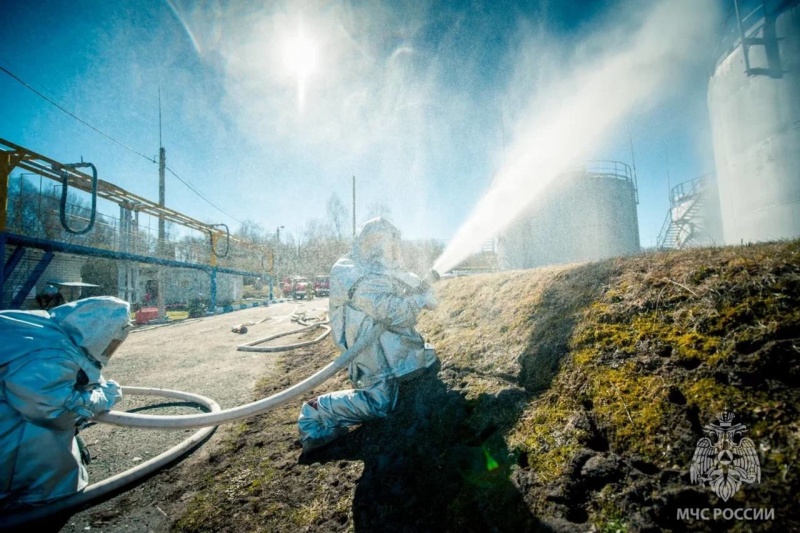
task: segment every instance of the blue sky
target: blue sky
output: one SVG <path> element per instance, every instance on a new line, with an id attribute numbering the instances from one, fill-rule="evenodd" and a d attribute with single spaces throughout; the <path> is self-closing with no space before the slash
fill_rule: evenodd
<path id="1" fill-rule="evenodd" d="M 253 220 L 272 232 L 279 225 L 298 238 L 308 219 L 325 216 L 325 204 L 334 192 L 350 209 L 351 177 L 356 175 L 359 222 L 380 204 L 390 207 L 393 220 L 408 238 L 452 239 L 508 160 L 524 121 L 536 121 L 553 81 L 567 81 L 575 65 L 592 68 L 594 53 L 620 45 L 646 15 L 643 2 L 597 1 L 573 2 L 321 2 L 55 1 L 22 2 L 0 0 L 0 65 L 97 128 L 149 158 L 159 153 L 158 102 L 160 87 L 166 164 L 224 211 L 220 212 L 167 173 L 167 206 L 209 223 Z M 705 94 L 716 37 L 711 33 L 679 55 L 657 95 L 620 117 L 591 148 L 592 158 L 631 161 L 629 134 L 633 140 L 640 191 L 639 220 L 642 246 L 653 246 L 667 209 L 668 177 L 672 185 L 714 170 Z M 102 178 L 155 201 L 158 195 L 158 166 L 96 133 L 0 72 L 0 137 L 65 163 L 83 158 L 96 164 Z M 307 40 L 316 64 L 299 87 L 299 75 L 284 49 L 300 35 Z M 691 19 L 719 4 L 709 0 L 676 15 Z M 680 41 L 666 29 L 661 39 Z"/>

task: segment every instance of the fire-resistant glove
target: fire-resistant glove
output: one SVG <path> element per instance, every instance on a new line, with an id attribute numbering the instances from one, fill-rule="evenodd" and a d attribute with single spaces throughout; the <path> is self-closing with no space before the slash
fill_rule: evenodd
<path id="1" fill-rule="evenodd" d="M 65 403 L 67 410 L 84 419 L 89 419 L 98 414 L 104 411 L 110 410 L 113 405 L 122 397 L 121 388 L 116 382 L 111 381 L 95 385 L 91 390 L 74 390 Z M 79 425 L 84 420 L 78 420 Z"/>
<path id="2" fill-rule="evenodd" d="M 100 385 L 106 397 L 107 401 L 107 408 L 110 409 L 114 405 L 120 401 L 123 397 L 121 387 L 116 381 L 112 380 L 106 380 L 104 384 Z"/>

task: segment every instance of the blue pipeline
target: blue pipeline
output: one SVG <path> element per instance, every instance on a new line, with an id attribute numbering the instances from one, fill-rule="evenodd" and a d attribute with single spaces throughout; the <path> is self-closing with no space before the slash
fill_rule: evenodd
<path id="1" fill-rule="evenodd" d="M 186 262 L 134 254 L 123 252 L 118 252 L 75 244 L 58 242 L 35 238 L 9 233 L 5 233 L 5 241 L 7 245 L 26 246 L 52 252 L 70 253 L 78 255 L 84 255 L 111 259 L 126 260 L 143 263 L 202 270 L 210 272 L 215 269 L 218 273 L 222 273 L 254 277 L 263 277 L 264 274 L 224 267 L 213 267 L 207 264 Z"/>
<path id="2" fill-rule="evenodd" d="M 181 268 L 186 268 L 206 271 L 211 277 L 212 306 L 216 304 L 216 274 L 220 273 L 253 277 L 264 277 L 264 274 L 225 267 L 213 267 L 206 264 L 185 262 L 155 257 L 108 250 L 70 243 L 59 242 L 19 235 L 6 232 L 0 232 L 0 257 L 4 266 L 0 272 L 0 295 L 5 281 L 10 275 L 20 258 L 18 254 L 13 252 L 7 263 L 5 257 L 5 245 L 35 248 L 50 253 L 54 252 L 67 253 L 118 260 L 124 260 L 142 263 Z"/>

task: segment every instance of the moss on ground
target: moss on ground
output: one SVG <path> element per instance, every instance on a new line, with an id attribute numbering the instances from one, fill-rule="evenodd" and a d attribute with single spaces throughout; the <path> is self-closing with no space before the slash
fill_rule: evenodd
<path id="1" fill-rule="evenodd" d="M 603 295 L 584 309 L 569 342 L 570 352 L 546 397 L 533 400 L 509 436 L 513 446 L 527 454 L 531 472 L 539 484 L 546 485 L 570 473 L 577 455 L 587 447 L 587 434 L 570 422 L 582 411 L 589 415 L 613 454 L 636 458 L 661 470 L 688 471 L 696 440 L 702 437 L 702 426 L 711 422 L 723 409 L 733 411 L 749 428 L 748 437 L 759 440 L 762 471 L 776 474 L 761 491 L 748 487 L 737 495 L 740 502 L 778 504 L 768 491 L 781 491 L 784 506 L 791 498 L 790 493 L 800 488 L 787 465 L 798 457 L 798 373 L 800 332 L 800 249 L 797 242 L 767 245 L 690 251 L 622 259 L 618 275 L 609 284 Z M 588 497 L 589 521 L 601 530 L 621 512 L 618 501 L 597 495 Z M 777 488 L 790 481 L 794 489 Z M 792 514 L 792 506 L 785 505 L 784 514 Z M 630 507 L 624 513 L 641 511 Z M 796 524 L 796 515 L 788 523 Z"/>

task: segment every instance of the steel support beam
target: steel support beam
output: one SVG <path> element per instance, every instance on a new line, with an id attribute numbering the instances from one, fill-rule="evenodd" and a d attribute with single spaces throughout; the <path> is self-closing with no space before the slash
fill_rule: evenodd
<path id="1" fill-rule="evenodd" d="M 44 272 L 54 257 L 54 253 L 47 251 L 40 259 L 16 295 L 13 296 L 11 303 L 11 307 L 15 309 L 20 308 L 26 297 Z"/>
<path id="2" fill-rule="evenodd" d="M 210 305 L 212 310 L 216 309 L 217 283 L 217 268 L 212 266 L 210 273 Z"/>
<path id="3" fill-rule="evenodd" d="M 25 248 L 18 246 L 14 250 L 7 260 L 4 264 L 3 280 L 8 279 L 12 276 L 11 275 L 21 261 L 25 254 Z"/>
<path id="4" fill-rule="evenodd" d="M 0 231 L 0 264 L 4 266 L 0 271 L 0 309 L 4 308 L 3 296 L 3 292 L 5 284 L 6 276 L 5 272 L 6 272 L 5 264 L 6 266 L 5 254 L 7 235 L 5 231 Z"/>
<path id="5" fill-rule="evenodd" d="M 16 151 L 0 151 L 0 232 L 5 232 L 7 228 L 8 189 L 10 173 L 19 162 L 21 157 Z"/>

